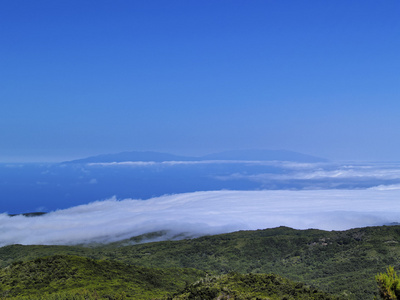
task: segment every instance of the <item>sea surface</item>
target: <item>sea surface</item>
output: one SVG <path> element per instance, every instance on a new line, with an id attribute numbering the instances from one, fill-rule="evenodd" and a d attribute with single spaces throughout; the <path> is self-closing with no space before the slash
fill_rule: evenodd
<path id="1" fill-rule="evenodd" d="M 147 162 L 97 163 L 10 164 L 0 164 L 0 213 L 16 214 L 34 212 L 48 212 L 112 198 L 117 199 L 132 199 L 145 200 L 160 196 L 201 191 L 213 191 L 228 190 L 243 191 L 266 190 L 337 190 L 400 189 L 400 163 L 350 163 L 302 163 L 275 161 L 215 161 L 181 161 Z"/>
<path id="2" fill-rule="evenodd" d="M 400 163 L 300 163 L 280 161 L 239 161 L 204 160 L 200 161 L 186 161 L 98 163 L 22 164 L 0 164 L 0 247 L 12 244 L 71 244 L 104 243 L 123 240 L 131 237 L 154 232 L 164 232 L 158 239 L 163 240 L 231 232 L 239 230 L 252 230 L 284 226 L 300 229 L 314 228 L 326 230 L 343 230 L 358 227 L 398 224 L 400 220 Z M 46 212 L 34 217 L 21 213 Z"/>

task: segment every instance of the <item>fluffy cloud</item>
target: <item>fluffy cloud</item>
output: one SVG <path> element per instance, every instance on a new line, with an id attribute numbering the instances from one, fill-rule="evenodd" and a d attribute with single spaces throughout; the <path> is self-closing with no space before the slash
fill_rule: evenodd
<path id="1" fill-rule="evenodd" d="M 234 173 L 229 175 L 215 176 L 216 179 L 223 180 L 238 180 L 247 179 L 253 181 L 262 183 L 274 181 L 303 180 L 301 181 L 322 181 L 327 183 L 331 180 L 341 181 L 345 183 L 350 181 L 355 183 L 368 180 L 372 182 L 375 181 L 381 181 L 400 180 L 400 167 L 396 164 L 387 164 L 352 165 L 322 164 L 303 164 L 283 162 L 275 162 L 275 166 L 282 168 L 280 173 L 264 173 L 250 174 Z"/>
<path id="2" fill-rule="evenodd" d="M 111 242 L 154 231 L 168 230 L 171 235 L 182 233 L 192 236 L 230 232 L 243 229 L 259 229 L 276 227 L 283 225 L 299 229 L 316 228 L 327 230 L 342 230 L 350 228 L 374 225 L 380 225 L 400 220 L 399 189 L 363 190 L 264 191 L 210 191 L 171 195 L 144 200 L 125 199 L 121 200 L 111 199 L 78 206 L 67 209 L 55 211 L 39 217 L 10 216 L 0 213 L 0 246 L 11 244 L 74 244 L 92 242 Z"/>

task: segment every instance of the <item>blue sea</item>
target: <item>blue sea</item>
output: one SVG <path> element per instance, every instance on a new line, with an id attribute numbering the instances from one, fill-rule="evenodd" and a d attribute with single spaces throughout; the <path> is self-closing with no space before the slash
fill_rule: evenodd
<path id="1" fill-rule="evenodd" d="M 326 163 L 304 163 L 273 161 L 182 161 L 103 163 L 0 164 L 0 213 L 15 214 L 33 212 L 48 212 L 112 198 L 119 199 L 139 199 L 144 200 L 165 195 L 204 191 L 234 190 L 239 191 L 270 190 L 281 190 L 372 189 L 391 189 L 400 188 L 400 163 L 360 163 L 348 162 Z"/>

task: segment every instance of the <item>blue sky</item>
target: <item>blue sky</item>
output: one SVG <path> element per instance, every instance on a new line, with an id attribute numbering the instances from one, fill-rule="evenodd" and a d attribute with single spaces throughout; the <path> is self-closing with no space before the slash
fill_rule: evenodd
<path id="1" fill-rule="evenodd" d="M 58 161 L 98 154 L 134 150 L 149 150 L 191 155 L 199 155 L 231 149 L 286 149 L 336 160 L 399 160 L 400 104 L 400 4 L 399 0 L 367 1 L 338 0 L 334 1 L 257 1 L 215 0 L 193 1 L 189 0 L 149 1 L 3 0 L 0 4 L 0 161 Z"/>

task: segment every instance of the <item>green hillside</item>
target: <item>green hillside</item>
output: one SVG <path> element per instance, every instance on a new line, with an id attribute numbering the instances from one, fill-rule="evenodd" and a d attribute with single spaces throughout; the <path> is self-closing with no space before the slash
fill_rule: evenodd
<path id="1" fill-rule="evenodd" d="M 131 266 L 112 261 L 98 261 L 82 257 L 57 255 L 26 262 L 14 263 L 0 271 L 0 299 L 37 299 L 57 300 L 66 299 L 156 299 L 263 299 L 330 300 L 339 299 L 300 283 L 294 282 L 273 274 L 247 274 L 231 273 L 221 276 L 208 276 L 203 272 L 190 269 L 153 269 Z"/>
<path id="2" fill-rule="evenodd" d="M 215 277 L 207 277 L 193 284 L 188 286 L 182 291 L 169 298 L 174 300 L 183 299 L 257 299 L 280 300 L 290 300 L 294 299 L 299 300 L 333 300 L 338 298 L 305 285 L 302 283 L 297 283 L 273 274 L 248 274 L 230 273 L 226 275 Z"/>
<path id="3" fill-rule="evenodd" d="M 354 229 L 345 231 L 297 230 L 284 227 L 253 231 L 245 231 L 178 241 L 171 241 L 128 245 L 139 238 L 116 243 L 93 247 L 73 246 L 30 246 L 14 245 L 0 248 L 0 265 L 4 267 L 18 260 L 25 261 L 48 255 L 61 254 L 75 255 L 104 260 L 119 261 L 126 264 L 155 268 L 194 268 L 216 274 L 226 274 L 230 272 L 278 274 L 289 279 L 308 284 L 327 292 L 342 295 L 349 299 L 370 300 L 378 292 L 374 278 L 378 272 L 384 272 L 387 266 L 392 265 L 398 270 L 400 266 L 400 226 L 383 226 Z"/>
<path id="4" fill-rule="evenodd" d="M 82 294 L 86 291 L 95 291 L 95 295 L 111 299 L 127 298 L 132 299 L 149 299 L 163 296 L 183 288 L 188 283 L 193 282 L 204 276 L 205 272 L 192 269 L 153 269 L 142 267 L 130 266 L 114 261 L 98 261 L 82 257 L 57 255 L 26 262 L 17 262 L 8 267 L 4 268 L 0 271 L 0 297 L 7 297 L 25 296 L 36 297 L 58 293 Z"/>

